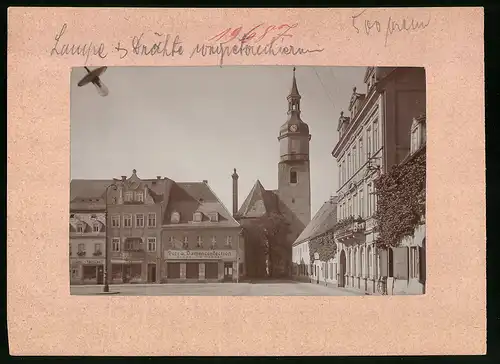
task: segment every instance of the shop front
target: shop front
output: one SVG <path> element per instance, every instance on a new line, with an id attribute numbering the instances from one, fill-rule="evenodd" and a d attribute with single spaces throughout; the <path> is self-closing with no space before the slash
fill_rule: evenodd
<path id="1" fill-rule="evenodd" d="M 138 283 L 143 282 L 142 276 L 143 266 L 143 261 L 117 260 L 113 259 L 111 262 L 111 271 L 112 283 Z"/>
<path id="2" fill-rule="evenodd" d="M 237 265 L 238 258 L 235 250 L 168 250 L 164 252 L 165 263 L 162 272 L 162 282 L 207 282 L 236 281 L 238 272 Z M 242 270 L 238 273 L 242 276 Z"/>
<path id="3" fill-rule="evenodd" d="M 99 285 L 104 283 L 104 258 L 97 259 L 71 259 L 70 276 L 70 284 L 83 284 L 88 285 L 97 284 Z"/>

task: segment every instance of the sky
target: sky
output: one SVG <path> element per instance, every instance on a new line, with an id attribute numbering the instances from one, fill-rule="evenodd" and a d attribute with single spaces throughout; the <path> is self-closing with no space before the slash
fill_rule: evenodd
<path id="1" fill-rule="evenodd" d="M 78 88 L 77 83 L 88 72 L 83 68 L 73 68 L 71 76 L 71 179 L 113 179 L 125 175 L 129 178 L 135 168 L 139 178 L 167 177 L 178 182 L 190 182 L 208 180 L 209 185 L 230 212 L 232 208 L 232 172 L 235 167 L 239 175 L 239 207 L 258 178 L 268 190 L 277 189 L 278 180 L 279 144 L 277 139 L 280 127 L 287 119 L 287 97 L 292 86 L 293 66 L 206 66 L 202 67 L 109 67 L 100 79 L 109 88 L 109 96 L 101 97 L 92 84 Z M 296 70 L 297 85 L 301 96 L 301 117 L 310 127 L 311 208 L 312 218 L 324 202 L 334 195 L 338 187 L 338 168 L 331 153 L 338 140 L 337 123 L 342 110 L 346 113 L 354 85 L 361 91 L 367 87 L 362 83 L 366 67 L 320 67 L 298 66 Z"/>

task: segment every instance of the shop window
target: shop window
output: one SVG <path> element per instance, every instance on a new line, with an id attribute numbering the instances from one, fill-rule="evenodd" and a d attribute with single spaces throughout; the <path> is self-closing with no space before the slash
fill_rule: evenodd
<path id="1" fill-rule="evenodd" d="M 189 279 L 198 279 L 199 277 L 199 263 L 186 263 L 186 278 Z"/>
<path id="2" fill-rule="evenodd" d="M 214 262 L 208 262 L 206 263 L 205 264 L 205 278 L 208 279 L 218 279 L 218 263 Z"/>
<path id="3" fill-rule="evenodd" d="M 97 278 L 97 267 L 93 265 L 92 266 L 88 266 L 84 265 L 83 268 L 83 276 L 84 280 L 98 279 Z"/>
<path id="4" fill-rule="evenodd" d="M 172 279 L 176 279 L 180 278 L 180 263 L 167 263 L 167 278 Z"/>

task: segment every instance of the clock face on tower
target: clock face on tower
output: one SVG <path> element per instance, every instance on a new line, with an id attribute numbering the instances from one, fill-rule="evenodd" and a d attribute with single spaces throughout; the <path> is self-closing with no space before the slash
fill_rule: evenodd
<path id="1" fill-rule="evenodd" d="M 297 125 L 291 125 L 289 128 L 290 131 L 292 132 L 296 132 L 297 130 Z"/>

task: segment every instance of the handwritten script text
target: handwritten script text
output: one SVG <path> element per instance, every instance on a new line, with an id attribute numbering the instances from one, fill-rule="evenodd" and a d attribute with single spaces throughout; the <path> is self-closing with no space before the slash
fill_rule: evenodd
<path id="1" fill-rule="evenodd" d="M 396 32 L 400 33 L 405 32 L 409 33 L 423 30 L 429 25 L 431 20 L 430 15 L 426 21 L 420 20 L 413 17 L 404 17 L 396 20 L 390 15 L 384 27 L 381 21 L 370 16 L 370 12 L 366 9 L 352 17 L 352 26 L 356 31 L 357 33 L 369 35 L 383 32 L 385 33 L 384 46 L 387 46 L 389 36 Z"/>

